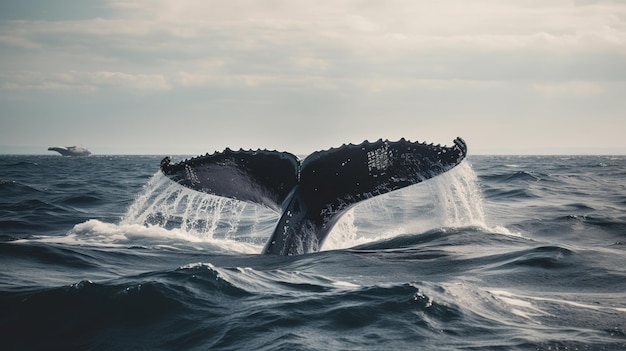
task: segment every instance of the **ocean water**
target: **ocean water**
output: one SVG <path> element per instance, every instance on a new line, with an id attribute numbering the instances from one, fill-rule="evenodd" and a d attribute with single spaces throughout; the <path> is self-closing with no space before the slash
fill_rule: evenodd
<path id="1" fill-rule="evenodd" d="M 626 350 L 626 156 L 471 156 L 454 170 L 420 184 L 360 203 L 341 220 L 320 252 L 286 257 L 259 255 L 279 215 L 250 204 L 196 193 L 172 183 L 158 172 L 160 156 L 98 156 L 71 158 L 51 156 L 0 156 L 0 349 L 5 350 L 379 350 Z"/>

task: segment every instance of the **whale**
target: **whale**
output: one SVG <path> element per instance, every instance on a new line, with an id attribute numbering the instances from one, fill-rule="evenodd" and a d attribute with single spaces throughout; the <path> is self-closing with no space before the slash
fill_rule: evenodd
<path id="1" fill-rule="evenodd" d="M 279 214 L 279 219 L 263 250 L 263 254 L 278 255 L 296 255 L 319 251 L 332 228 L 345 213 L 357 203 L 428 180 L 449 170 L 462 162 L 467 154 L 467 146 L 464 140 L 458 136 L 450 146 L 401 139 L 397 141 L 381 140 L 356 144 L 345 144 L 339 147 L 314 152 L 302 160 L 293 154 L 274 150 L 225 150 L 191 158 L 175 163 L 171 163 L 171 157 L 165 157 L 160 164 L 160 171 L 171 180 L 187 188 L 200 192 L 261 205 L 271 209 Z"/>
<path id="2" fill-rule="evenodd" d="M 53 146 L 55 147 L 50 147 L 49 146 L 48 151 L 55 151 L 64 156 L 76 157 L 77 156 L 87 156 L 91 155 L 91 152 L 85 148 L 73 146 Z"/>

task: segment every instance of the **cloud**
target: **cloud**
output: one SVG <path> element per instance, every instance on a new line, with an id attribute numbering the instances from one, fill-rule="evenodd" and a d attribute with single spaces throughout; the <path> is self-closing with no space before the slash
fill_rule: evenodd
<path id="1" fill-rule="evenodd" d="M 550 83 L 537 84 L 533 86 L 534 90 L 546 97 L 554 97 L 558 98 L 569 97 L 592 97 L 604 93 L 606 89 L 603 85 L 592 82 L 573 81 L 573 82 L 556 83 L 548 84 Z"/>
<path id="2" fill-rule="evenodd" d="M 347 82 L 378 81 L 381 86 L 419 79 L 458 80 L 515 80 L 522 76 L 528 79 L 605 80 L 606 76 L 560 77 L 550 72 L 551 67 L 568 64 L 575 76 L 581 70 L 576 58 L 585 58 L 581 64 L 607 57 L 623 59 L 626 54 L 626 26 L 622 20 L 626 14 L 626 6 L 609 3 L 574 6 L 569 1 L 539 2 L 507 2 L 486 0 L 469 5 L 461 0 L 450 0 L 427 4 L 409 1 L 372 2 L 368 1 L 322 1 L 313 3 L 306 1 L 199 1 L 195 0 L 168 1 L 139 0 L 135 1 L 108 1 L 107 5 L 114 10 L 115 18 L 74 21 L 10 21 L 3 23 L 0 33 L 0 46 L 33 55 L 45 54 L 49 59 L 45 70 L 52 70 L 46 81 L 72 70 L 88 72 L 123 72 L 130 76 L 110 75 L 103 82 L 123 82 L 138 89 L 150 87 L 149 81 L 162 80 L 153 87 L 166 89 L 177 83 L 183 87 L 220 84 L 250 86 L 291 83 L 300 78 L 305 88 L 311 82 L 327 81 L 323 86 L 337 86 Z M 204 62 L 220 62 L 219 67 L 207 66 Z M 37 71 L 34 64 L 21 70 Z"/>
<path id="3" fill-rule="evenodd" d="M 438 2 L 350 0 L 265 0 L 259 1 L 167 0 L 105 0 L 106 10 L 97 16 L 76 16 L 74 20 L 0 20 L 0 98 L 4 103 L 0 110 L 3 115 L 36 116 L 51 113 L 68 116 L 80 109 L 91 118 L 105 120 L 118 116 L 123 122 L 137 117 L 137 125 L 160 127 L 150 135 L 160 143 L 171 138 L 157 135 L 169 133 L 171 114 L 180 119 L 178 135 L 195 135 L 175 143 L 197 144 L 196 140 L 248 143 L 252 147 L 287 142 L 312 150 L 322 144 L 369 138 L 427 135 L 446 140 L 455 128 L 467 133 L 467 138 L 487 144 L 512 140 L 511 133 L 519 133 L 522 142 L 540 118 L 587 118 L 592 115 L 613 125 L 626 107 L 621 97 L 626 76 L 626 5 L 622 2 L 556 0 L 552 1 L 444 0 Z M 129 140 L 147 133 L 129 131 Z M 89 96 L 77 101 L 76 92 Z"/>
<path id="4" fill-rule="evenodd" d="M 2 75 L 3 84 L 1 85 L 4 89 L 13 91 L 26 90 L 53 91 L 72 91 L 94 92 L 105 88 L 109 88 L 136 91 L 162 91 L 171 89 L 170 85 L 162 75 L 131 74 L 120 72 L 99 71 L 93 72 L 83 72 L 73 71 L 46 73 L 30 71 L 21 71 L 10 74 Z"/>
<path id="5" fill-rule="evenodd" d="M 91 82 L 95 85 L 108 85 L 133 90 L 155 90 L 159 91 L 164 90 L 170 90 L 171 86 L 162 75 L 154 74 L 131 74 L 120 72 L 111 72 L 103 71 L 101 72 L 91 72 L 79 74 L 83 76 L 83 81 Z"/>

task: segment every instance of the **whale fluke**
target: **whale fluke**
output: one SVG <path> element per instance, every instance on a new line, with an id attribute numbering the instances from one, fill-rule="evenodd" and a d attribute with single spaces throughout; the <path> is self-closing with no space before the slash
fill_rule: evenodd
<path id="1" fill-rule="evenodd" d="M 62 155 L 63 156 L 87 156 L 91 155 L 91 152 L 85 148 L 73 146 L 56 146 L 54 147 L 50 147 L 49 146 L 48 151 L 55 151 Z"/>
<path id="2" fill-rule="evenodd" d="M 339 147 L 313 153 L 301 161 L 292 153 L 263 150 L 243 150 L 235 151 L 228 149 L 172 164 L 169 157 L 162 159 L 160 167 L 162 172 L 171 179 L 188 188 L 207 193 L 262 205 L 280 212 L 281 216 L 271 237 L 264 248 L 266 254 L 290 255 L 318 251 L 331 229 L 342 215 L 358 202 L 421 182 L 447 171 L 460 163 L 467 156 L 467 145 L 461 138 L 457 138 L 451 147 L 408 141 L 404 139 L 394 142 L 380 139 L 374 143 L 366 141 L 358 145 L 346 144 Z"/>

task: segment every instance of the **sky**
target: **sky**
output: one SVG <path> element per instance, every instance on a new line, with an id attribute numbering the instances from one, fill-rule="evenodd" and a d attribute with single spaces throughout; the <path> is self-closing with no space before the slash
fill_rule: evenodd
<path id="1" fill-rule="evenodd" d="M 366 140 L 403 138 L 450 145 L 456 136 L 466 139 L 470 154 L 626 154 L 626 1 L 562 0 L 383 0 L 260 0 L 254 1 L 168 0 L 0 0 L 0 153 L 48 153 L 48 146 L 75 145 L 86 147 L 96 154 L 202 154 L 226 148 L 273 149 L 301 154 Z"/>

